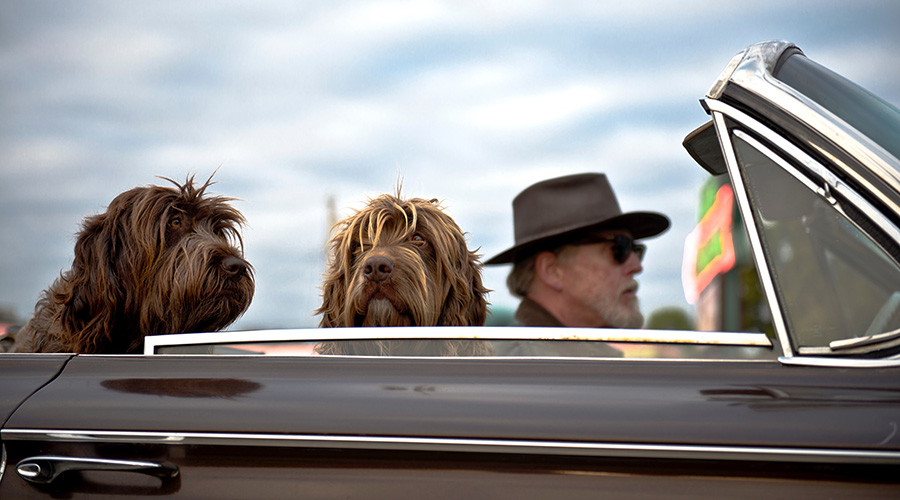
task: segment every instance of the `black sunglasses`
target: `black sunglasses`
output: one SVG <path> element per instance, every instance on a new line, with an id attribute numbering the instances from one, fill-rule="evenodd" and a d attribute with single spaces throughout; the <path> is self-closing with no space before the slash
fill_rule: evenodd
<path id="1" fill-rule="evenodd" d="M 642 260 L 646 250 L 646 246 L 636 242 L 629 236 L 617 234 L 595 240 L 598 242 L 608 242 L 612 244 L 613 257 L 618 264 L 624 264 L 633 251 L 639 260 Z"/>

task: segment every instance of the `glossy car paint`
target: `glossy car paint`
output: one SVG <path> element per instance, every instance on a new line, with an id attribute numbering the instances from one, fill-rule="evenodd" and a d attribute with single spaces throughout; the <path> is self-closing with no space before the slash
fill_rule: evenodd
<path id="1" fill-rule="evenodd" d="M 2 381 L 2 390 L 0 390 L 0 424 L 2 424 L 21 402 L 57 375 L 71 355 L 22 355 L 4 354 L 0 363 L 0 381 Z"/>
<path id="2" fill-rule="evenodd" d="M 0 486 L 0 498 L 23 498 L 52 490 L 87 493 L 120 489 L 122 495 L 170 493 L 190 497 L 241 498 L 265 490 L 267 498 L 287 497 L 303 489 L 319 499 L 342 493 L 397 495 L 438 491 L 452 484 L 471 497 L 489 497 L 501 491 L 519 491 L 524 498 L 542 497 L 560 489 L 584 498 L 601 488 L 617 488 L 624 496 L 668 492 L 679 487 L 724 492 L 737 485 L 793 483 L 806 487 L 825 479 L 841 484 L 850 477 L 871 476 L 865 489 L 898 492 L 900 393 L 893 382 L 900 370 L 837 370 L 833 368 L 786 367 L 774 362 L 711 362 L 616 360 L 411 359 L 211 357 L 125 357 L 79 356 L 70 361 L 61 375 L 17 409 L 2 431 L 10 465 Z M 49 489 L 29 484 L 15 474 L 13 466 L 26 457 L 49 454 L 82 457 L 168 461 L 180 467 L 178 479 L 165 481 L 132 473 L 81 473 Z"/>
<path id="3" fill-rule="evenodd" d="M 409 359 L 310 358 L 124 357 L 78 356 L 67 365 L 62 375 L 25 403 L 6 423 L 3 436 L 26 430 L 177 432 L 335 436 L 412 436 L 416 437 L 664 444 L 729 445 L 799 448 L 807 447 L 857 450 L 900 451 L 900 438 L 895 425 L 900 414 L 900 392 L 895 381 L 900 369 L 842 370 L 782 366 L 775 362 L 712 362 L 621 360 Z M 663 417 L 667 425 L 650 425 Z"/>

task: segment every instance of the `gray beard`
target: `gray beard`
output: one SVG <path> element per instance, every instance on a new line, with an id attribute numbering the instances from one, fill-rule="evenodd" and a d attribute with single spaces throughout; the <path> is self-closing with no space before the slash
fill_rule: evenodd
<path id="1" fill-rule="evenodd" d="M 598 310 L 608 325 L 615 328 L 638 329 L 642 327 L 644 323 L 644 317 L 640 310 L 639 302 L 636 297 L 632 309 L 618 308 L 616 303 L 598 305 Z"/>

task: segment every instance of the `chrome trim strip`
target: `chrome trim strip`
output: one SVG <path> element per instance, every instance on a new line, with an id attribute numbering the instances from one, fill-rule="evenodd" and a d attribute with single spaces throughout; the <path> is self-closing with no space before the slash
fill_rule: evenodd
<path id="1" fill-rule="evenodd" d="M 756 76 L 772 72 L 775 65 L 785 51 L 792 48 L 802 54 L 802 50 L 791 42 L 783 40 L 770 40 L 757 43 L 744 48 L 733 57 L 707 93 L 708 97 L 716 99 L 720 98 L 727 84 L 731 81 L 738 70 Z"/>
<path id="2" fill-rule="evenodd" d="M 896 242 L 900 243 L 900 230 L 870 204 L 849 187 L 833 176 L 826 169 L 825 174 L 818 176 L 829 188 L 847 198 L 849 202 L 871 219 Z M 740 130 L 734 130 L 734 134 L 762 153 L 786 172 L 812 192 L 820 197 L 825 198 L 821 188 L 801 173 L 779 155 L 746 133 Z M 792 151 L 791 146 L 784 149 L 785 153 L 799 160 L 816 173 L 816 169 L 825 170 L 823 166 L 804 154 L 799 149 Z M 827 199 L 832 206 L 836 210 L 862 233 L 868 235 L 868 232 L 847 215 L 836 200 L 829 195 Z M 890 258 L 900 265 L 888 252 L 884 252 L 886 256 Z M 873 244 L 881 248 L 876 241 L 872 240 Z M 764 129 L 760 132 L 772 132 L 768 129 Z"/>
<path id="3" fill-rule="evenodd" d="M 900 161 L 875 142 L 811 99 L 773 77 L 766 58 L 770 44 L 762 43 L 749 47 L 741 62 L 731 75 L 729 82 L 737 85 L 755 94 L 799 120 L 810 125 L 872 170 L 896 192 L 900 193 L 900 178 L 897 173 L 900 169 Z M 894 211 L 900 214 L 900 207 L 885 196 L 857 174 L 854 170 L 841 167 L 844 172 L 853 177 Z"/>
<path id="4" fill-rule="evenodd" d="M 803 366 L 845 368 L 896 368 L 900 367 L 900 359 L 866 359 L 850 358 L 828 357 L 799 356 L 797 357 L 779 357 L 778 359 L 781 363 L 786 365 Z"/>
<path id="5" fill-rule="evenodd" d="M 752 130 L 795 159 L 812 174 L 828 185 L 836 192 L 846 198 L 900 245 L 900 229 L 869 202 L 825 167 L 794 144 L 750 116 L 720 101 L 707 100 L 706 103 L 710 110 L 722 113 Z M 812 186 L 806 178 L 786 169 L 796 178 L 815 191 L 819 186 Z"/>
<path id="6" fill-rule="evenodd" d="M 824 463 L 900 463 L 900 450 L 823 449 L 819 448 L 695 445 L 633 443 L 614 443 L 485 439 L 431 438 L 409 437 L 239 433 L 149 432 L 15 429 L 4 429 L 0 435 L 4 441 L 18 440 L 72 442 L 129 442 L 137 444 L 150 444 L 167 443 L 179 445 L 268 446 L 318 448 L 345 448 L 375 450 L 429 451 L 566 455 L 614 457 L 688 459 L 809 462 Z"/>
<path id="7" fill-rule="evenodd" d="M 809 173 L 818 178 L 831 189 L 845 198 L 900 245 L 900 229 L 869 202 L 837 177 L 824 166 L 796 146 L 755 119 L 736 109 L 719 101 L 707 99 L 706 104 L 714 116 L 726 116 L 763 137 L 785 153 L 798 161 Z M 845 367 L 891 367 L 898 366 L 896 360 L 854 360 L 842 358 L 811 357 L 800 352 L 794 353 L 792 347 L 778 360 L 784 364 L 795 365 Z M 767 155 L 789 174 L 815 192 L 819 187 L 802 175 L 791 165 L 772 153 L 768 147 L 764 147 L 757 141 L 739 130 L 734 133 Z M 757 249 L 761 250 L 762 246 L 751 237 L 754 258 L 761 272 L 765 268 L 765 273 L 760 272 L 767 298 L 770 304 L 780 304 L 777 297 L 771 298 L 769 286 L 774 295 L 774 285 L 767 267 L 761 267 L 757 258 Z M 773 322 L 783 346 L 792 346 L 785 342 L 782 331 L 775 322 L 775 311 L 773 311 Z M 733 149 L 726 149 L 726 166 L 730 157 L 735 160 Z M 740 181 L 741 190 L 736 190 L 742 195 L 746 197 L 741 176 Z M 752 225 L 753 232 L 757 232 L 756 224 L 744 224 L 749 229 Z M 726 129 L 727 148 L 732 148 Z M 745 221 L 749 220 L 744 209 L 740 207 Z M 718 132 L 719 122 L 725 129 L 724 120 L 716 123 Z M 846 219 L 860 228 L 851 218 Z M 734 183 L 735 176 L 729 172 Z M 837 210 L 843 213 L 839 206 L 835 206 Z M 742 201 L 738 196 L 739 207 Z M 783 331 L 787 335 L 786 325 Z M 781 315 L 780 306 L 777 314 Z"/>
<path id="8" fill-rule="evenodd" d="M 367 328 L 293 329 L 280 330 L 238 331 L 161 335 L 145 337 L 144 355 L 153 355 L 157 347 L 177 345 L 254 343 L 268 342 L 376 339 L 416 339 L 423 338 L 446 339 L 511 340 L 564 340 L 624 342 L 671 343 L 771 347 L 771 343 L 765 334 L 757 333 L 681 331 L 577 328 L 501 327 L 373 327 Z"/>
<path id="9" fill-rule="evenodd" d="M 785 356 L 792 356 L 793 352 L 785 321 L 769 267 L 762 249 L 761 238 L 758 231 L 741 174 L 722 111 L 710 107 L 711 113 L 722 150 L 724 154 L 729 175 L 731 179 L 738 204 L 751 245 L 751 250 L 757 269 L 759 277 L 762 282 L 772 316 L 773 326 L 777 333 Z M 718 107 L 719 102 L 706 99 L 708 103 Z"/>

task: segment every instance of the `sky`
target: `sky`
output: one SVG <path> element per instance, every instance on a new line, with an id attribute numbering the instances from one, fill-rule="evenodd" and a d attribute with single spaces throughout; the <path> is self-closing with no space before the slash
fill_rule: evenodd
<path id="1" fill-rule="evenodd" d="M 693 314 L 680 284 L 684 239 L 696 224 L 700 187 L 707 177 L 680 146 L 685 135 L 708 119 L 698 103 L 733 55 L 748 45 L 773 38 L 795 42 L 809 57 L 900 106 L 900 1 L 814 1 L 477 1 L 159 1 L 153 2 L 9 0 L 0 15 L 0 307 L 27 319 L 41 291 L 71 265 L 75 236 L 83 217 L 101 212 L 117 194 L 132 187 L 215 174 L 214 194 L 233 197 L 248 221 L 243 233 L 245 255 L 255 268 L 257 286 L 253 304 L 231 329 L 315 327 L 332 202 L 340 218 L 402 181 L 404 197 L 438 198 L 485 260 L 513 245 L 511 201 L 518 192 L 541 179 L 582 172 L 606 172 L 625 211 L 658 211 L 672 218 L 671 230 L 649 241 L 639 294 L 645 314 L 672 305 Z M 484 269 L 493 308 L 512 311 L 518 302 L 505 289 L 508 265 Z"/>

